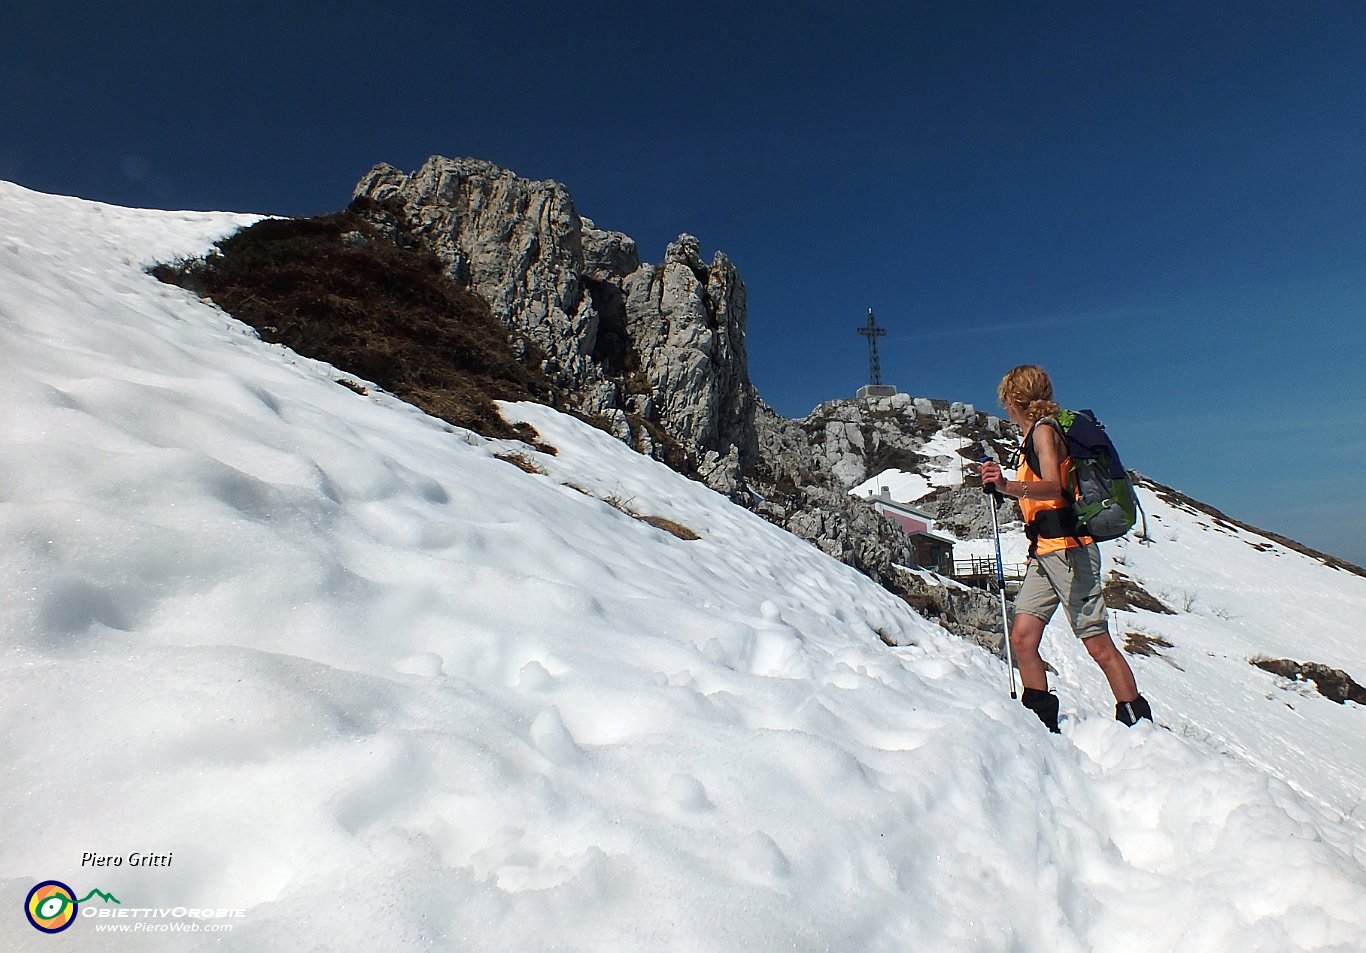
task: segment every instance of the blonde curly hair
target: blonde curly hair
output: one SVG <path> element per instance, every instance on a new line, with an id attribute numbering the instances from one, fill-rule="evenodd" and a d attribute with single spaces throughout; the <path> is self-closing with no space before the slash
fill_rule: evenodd
<path id="1" fill-rule="evenodd" d="M 1053 399 L 1053 386 L 1047 372 L 1039 365 L 1027 364 L 1015 367 L 1002 378 L 998 386 L 998 398 L 1003 408 L 1015 406 L 1020 408 L 1025 419 L 1032 423 L 1043 417 L 1055 415 L 1061 408 Z"/>

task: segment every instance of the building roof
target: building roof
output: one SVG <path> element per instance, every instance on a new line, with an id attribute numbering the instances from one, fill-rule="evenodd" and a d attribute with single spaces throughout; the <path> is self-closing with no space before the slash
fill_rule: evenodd
<path id="1" fill-rule="evenodd" d="M 888 496 L 873 496 L 864 498 L 870 505 L 882 505 L 899 511 L 908 515 L 915 516 L 932 523 L 935 519 L 932 515 L 907 503 L 897 501 Z"/>

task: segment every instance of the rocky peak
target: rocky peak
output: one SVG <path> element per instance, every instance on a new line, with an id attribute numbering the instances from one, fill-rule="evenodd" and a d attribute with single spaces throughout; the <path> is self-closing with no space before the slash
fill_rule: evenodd
<path id="1" fill-rule="evenodd" d="M 515 335 L 538 346 L 547 357 L 545 371 L 571 396 L 575 409 L 612 421 L 615 432 L 639 449 L 660 455 L 659 432 L 684 447 L 702 478 L 721 492 L 737 493 L 743 469 L 755 460 L 754 400 L 744 343 L 746 312 L 744 285 L 730 260 L 719 252 L 704 266 L 698 240 L 686 234 L 667 247 L 662 265 L 641 264 L 635 241 L 580 217 L 567 190 L 556 181 L 524 179 L 488 162 L 477 159 L 433 157 L 412 174 L 383 163 L 370 171 L 356 187 L 355 197 L 372 201 L 395 216 L 446 263 L 453 278 L 484 298 Z"/>
<path id="2" fill-rule="evenodd" d="M 584 226 L 566 189 L 557 182 L 525 180 L 484 160 L 433 157 L 418 171 L 408 175 L 387 164 L 376 166 L 357 185 L 356 196 L 370 199 L 394 214 L 447 264 L 451 277 L 486 300 L 502 320 L 541 347 L 562 374 L 581 381 L 596 335 L 596 317 L 580 280 L 585 271 Z M 590 242 L 597 252 L 612 246 L 613 236 L 596 230 Z"/>

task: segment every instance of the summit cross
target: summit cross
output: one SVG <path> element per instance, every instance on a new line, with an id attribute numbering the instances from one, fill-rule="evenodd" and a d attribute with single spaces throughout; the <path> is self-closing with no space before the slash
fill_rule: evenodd
<path id="1" fill-rule="evenodd" d="M 869 308 L 866 324 L 858 328 L 858 333 L 868 338 L 869 352 L 869 368 L 870 374 L 869 381 L 870 385 L 881 385 L 882 383 L 877 345 L 877 338 L 886 334 L 886 330 L 876 326 L 873 310 Z"/>

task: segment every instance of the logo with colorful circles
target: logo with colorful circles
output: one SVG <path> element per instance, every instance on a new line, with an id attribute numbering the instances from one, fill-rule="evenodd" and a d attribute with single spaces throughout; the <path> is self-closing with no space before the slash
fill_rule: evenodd
<path id="1" fill-rule="evenodd" d="M 30 923 L 41 932 L 58 933 L 70 927 L 75 920 L 78 907 L 74 891 L 65 884 L 54 880 L 40 883 L 31 889 L 25 901 L 25 912 Z"/>
<path id="2" fill-rule="evenodd" d="M 24 909 L 28 920 L 33 927 L 41 932 L 52 934 L 58 933 L 70 927 L 75 921 L 80 904 L 97 895 L 106 902 L 119 903 L 118 899 L 100 890 L 93 890 L 78 902 L 71 887 L 59 881 L 49 880 L 38 884 L 29 891 L 24 903 Z"/>

